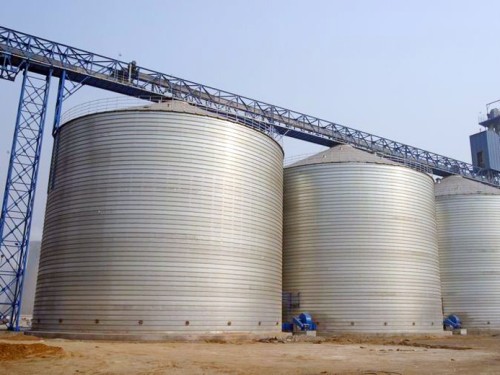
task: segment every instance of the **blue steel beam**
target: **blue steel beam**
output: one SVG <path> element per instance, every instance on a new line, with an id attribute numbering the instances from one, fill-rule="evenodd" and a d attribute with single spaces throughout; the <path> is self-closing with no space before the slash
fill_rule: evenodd
<path id="1" fill-rule="evenodd" d="M 41 76 L 31 73 L 26 65 L 24 71 L 15 129 L 10 156 L 8 174 L 3 199 L 0 221 L 0 316 L 10 330 L 19 330 L 19 324 L 24 276 L 26 266 L 32 216 L 36 187 L 43 133 L 51 75 Z"/>
<path id="2" fill-rule="evenodd" d="M 51 173 L 49 180 L 49 188 L 52 189 L 54 188 L 55 175 L 56 171 L 57 156 L 59 148 L 59 141 L 60 139 L 58 131 L 61 124 L 62 109 L 64 100 L 72 94 L 82 87 L 82 84 L 69 81 L 66 80 L 66 73 L 67 72 L 63 71 L 59 79 L 56 103 L 53 124 L 52 134 L 54 138 L 50 173 Z"/>
<path id="3" fill-rule="evenodd" d="M 2 60 L 0 66 L 0 78 L 5 79 L 12 81 L 14 81 L 20 69 L 20 67 L 17 63 L 15 66 L 12 62 L 12 55 L 8 53 L 3 53 L 1 58 Z"/>
<path id="4" fill-rule="evenodd" d="M 208 110 L 237 120 L 245 124 L 258 124 L 259 129 L 273 128 L 278 132 L 291 137 L 326 146 L 332 146 L 338 144 L 349 144 L 365 150 L 374 152 L 427 169 L 440 176 L 459 174 L 465 177 L 498 186 L 500 185 L 500 174 L 485 171 L 470 164 L 378 136 L 347 127 L 339 124 L 214 88 L 137 66 L 133 63 L 128 63 L 9 29 L 0 27 L 0 60 L 8 57 L 12 70 L 26 62 L 30 61 L 30 70 L 44 75 L 52 69 L 54 76 L 60 77 L 64 73 L 66 80 L 126 95 L 138 97 L 147 97 L 154 101 L 170 99 L 181 99 Z"/>

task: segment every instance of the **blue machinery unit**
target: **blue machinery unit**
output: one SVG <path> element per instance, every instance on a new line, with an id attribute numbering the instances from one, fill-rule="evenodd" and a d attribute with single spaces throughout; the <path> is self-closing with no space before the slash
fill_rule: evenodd
<path id="1" fill-rule="evenodd" d="M 462 326 L 460 318 L 456 315 L 452 315 L 454 314 L 447 316 L 443 321 L 443 325 L 444 329 L 451 330 L 459 329 L 463 327 Z"/>
<path id="2" fill-rule="evenodd" d="M 56 148 L 63 101 L 84 85 L 134 97 L 146 97 L 155 102 L 173 99 L 182 100 L 240 123 L 265 131 L 273 131 L 283 135 L 330 147 L 339 144 L 350 144 L 358 148 L 373 152 L 415 168 L 426 170 L 440 176 L 456 174 L 500 187 L 500 172 L 489 170 L 344 126 L 304 114 L 137 66 L 135 62 L 127 63 L 9 29 L 0 26 L 0 78 L 13 81 L 21 74 L 23 79 L 0 220 L 0 321 L 4 321 L 10 330 L 19 330 L 19 322 L 24 271 L 29 247 L 29 237 L 49 88 L 51 80 L 55 77 L 59 79 L 53 131 Z"/>
<path id="3" fill-rule="evenodd" d="M 301 313 L 300 315 L 292 318 L 292 322 L 284 322 L 282 325 L 282 329 L 284 332 L 305 331 L 316 331 L 317 327 L 315 323 L 313 322 L 312 317 L 309 313 Z"/>

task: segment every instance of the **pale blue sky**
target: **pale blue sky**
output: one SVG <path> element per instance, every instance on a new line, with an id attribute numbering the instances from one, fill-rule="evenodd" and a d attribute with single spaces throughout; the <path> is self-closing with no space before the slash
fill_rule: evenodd
<path id="1" fill-rule="evenodd" d="M 487 102 L 500 98 L 500 51 L 498 47 L 500 2 L 494 1 L 231 1 L 126 1 L 86 1 L 26 0 L 22 2 L 3 2 L 0 6 L 0 25 L 112 57 L 137 61 L 139 65 L 300 111 L 465 161 L 470 161 L 468 136 L 478 130 L 477 116 Z M 19 82 L 0 81 L 0 187 L 2 194 L 19 92 Z M 46 194 L 46 185 L 51 148 L 50 132 L 56 85 L 53 83 L 34 222 L 33 239 L 40 238 Z M 66 104 L 65 108 L 97 98 L 115 95 L 102 91 L 87 89 L 76 93 Z M 286 139 L 284 143 L 287 156 L 315 152 L 319 147 Z"/>

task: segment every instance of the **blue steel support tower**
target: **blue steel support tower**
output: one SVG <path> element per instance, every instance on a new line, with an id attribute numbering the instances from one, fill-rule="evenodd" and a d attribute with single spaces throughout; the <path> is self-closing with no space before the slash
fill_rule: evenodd
<path id="1" fill-rule="evenodd" d="M 3 320 L 8 322 L 10 329 L 19 330 L 19 318 L 20 314 L 24 274 L 29 246 L 30 231 L 43 134 L 51 76 L 51 72 L 45 76 L 40 76 L 29 71 L 29 65 L 25 64 L 23 74 L 23 78 L 12 146 L 10 156 L 8 174 L 3 199 L 0 221 L 0 291 L 4 298 L 0 300 L 0 314 Z"/>
<path id="2" fill-rule="evenodd" d="M 141 67 L 134 62 L 128 63 L 20 32 L 0 26 L 0 78 L 12 81 L 22 72 L 23 82 L 0 222 L 0 317 L 10 330 L 18 330 L 24 272 L 29 246 L 29 237 L 48 94 L 51 78 L 59 77 L 59 84 L 53 129 L 55 139 L 54 146 L 57 152 L 60 117 L 64 100 L 85 85 L 133 97 L 145 97 L 154 102 L 177 99 L 218 114 L 247 126 L 266 131 L 272 130 L 283 135 L 329 147 L 339 144 L 349 144 L 361 149 L 376 153 L 414 168 L 441 176 L 456 174 L 496 186 L 500 186 L 500 172 L 488 170 L 470 164 L 305 114 Z"/>

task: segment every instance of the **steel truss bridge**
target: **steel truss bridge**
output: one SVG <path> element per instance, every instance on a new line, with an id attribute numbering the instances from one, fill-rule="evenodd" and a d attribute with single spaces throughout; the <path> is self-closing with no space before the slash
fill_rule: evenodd
<path id="1" fill-rule="evenodd" d="M 0 220 L 0 321 L 11 330 L 19 331 L 19 325 L 24 275 L 29 247 L 30 232 L 45 119 L 47 111 L 49 88 L 54 78 L 58 78 L 57 97 L 53 125 L 54 147 L 57 151 L 61 112 L 64 101 L 85 85 L 132 97 L 147 98 L 154 103 L 173 99 L 182 100 L 260 131 L 271 132 L 329 147 L 339 144 L 349 144 L 361 149 L 376 153 L 418 169 L 442 176 L 455 174 L 500 187 L 500 173 L 478 168 L 470 164 L 305 114 L 137 66 L 134 62 L 128 63 L 10 29 L 0 26 L 0 79 L 13 81 L 20 76 L 22 83 Z"/>

